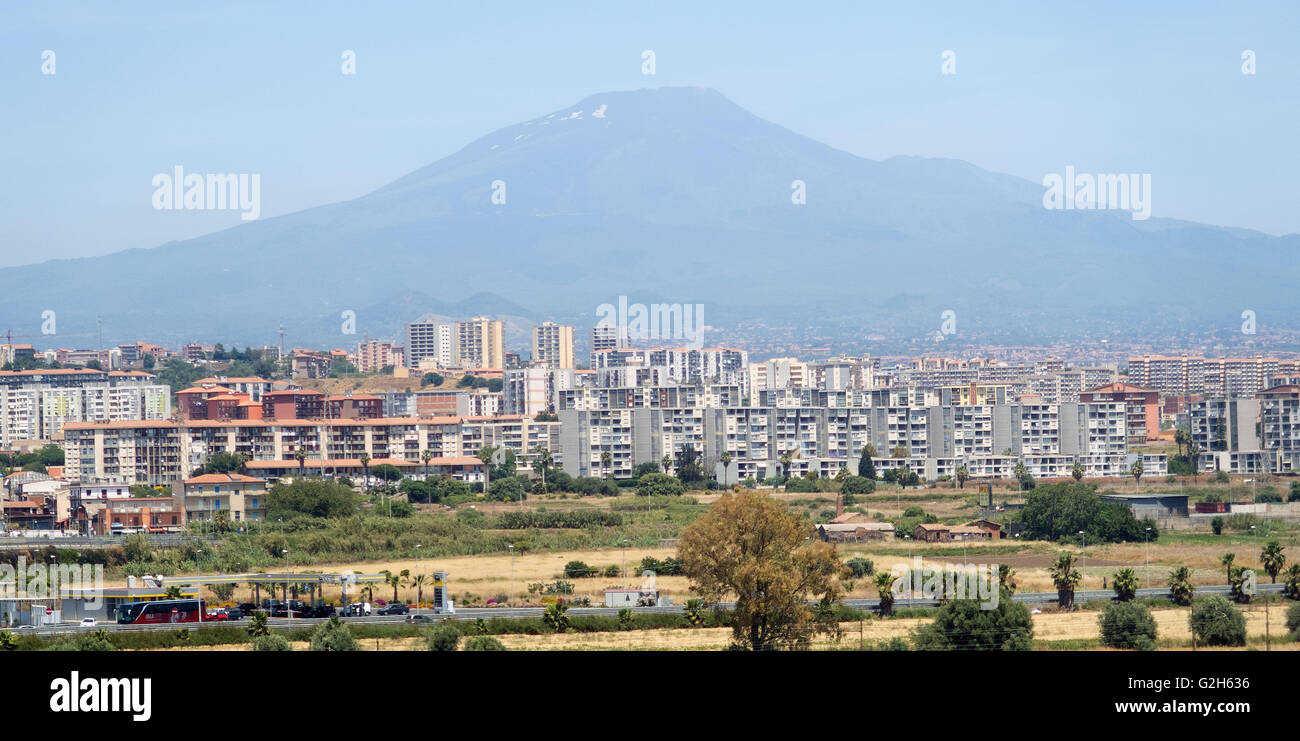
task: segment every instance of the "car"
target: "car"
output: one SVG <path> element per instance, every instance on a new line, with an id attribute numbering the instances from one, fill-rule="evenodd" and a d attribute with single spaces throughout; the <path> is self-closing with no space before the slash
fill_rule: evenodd
<path id="1" fill-rule="evenodd" d="M 396 602 L 388 605 L 378 611 L 378 615 L 401 615 L 408 614 L 410 610 L 409 606 L 404 603 Z"/>
<path id="2" fill-rule="evenodd" d="M 80 622 L 79 627 L 84 628 L 93 628 L 97 626 L 97 621 L 95 618 L 87 617 Z"/>
<path id="3" fill-rule="evenodd" d="M 224 608 L 219 608 L 217 609 L 209 610 L 205 612 L 204 620 L 209 621 L 224 621 L 228 619 L 228 616 Z"/>
<path id="4" fill-rule="evenodd" d="M 353 617 L 368 616 L 372 613 L 370 603 L 359 602 L 350 604 L 339 613 L 340 617 Z"/>
<path id="5" fill-rule="evenodd" d="M 233 621 L 242 619 L 244 616 L 244 612 L 238 607 L 233 607 L 229 608 L 226 608 L 227 619 Z"/>
<path id="6" fill-rule="evenodd" d="M 423 614 L 408 614 L 406 620 L 407 623 L 430 623 L 434 621 L 430 616 Z"/>
<path id="7" fill-rule="evenodd" d="M 243 602 L 238 604 L 237 608 L 244 616 L 250 616 L 261 609 L 255 604 L 251 602 Z"/>

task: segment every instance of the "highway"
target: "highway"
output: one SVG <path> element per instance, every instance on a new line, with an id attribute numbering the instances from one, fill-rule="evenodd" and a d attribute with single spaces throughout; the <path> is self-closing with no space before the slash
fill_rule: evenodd
<path id="1" fill-rule="evenodd" d="M 411 610 L 413 614 L 427 615 L 436 621 L 451 619 L 456 620 L 539 617 L 545 609 L 540 607 L 497 607 L 493 608 L 457 608 L 454 615 L 434 615 L 430 609 Z M 100 623 L 95 627 L 111 631 L 173 630 L 182 627 L 194 630 L 202 626 L 219 625 L 245 626 L 250 621 L 246 618 L 232 623 L 213 621 L 202 623 L 138 625 L 119 625 L 115 623 Z M 55 627 L 12 629 L 16 635 L 33 635 L 50 636 L 80 633 L 87 629 L 72 623 Z M 329 618 L 272 618 L 267 621 L 274 630 L 314 626 Z M 344 623 L 377 624 L 404 624 L 407 617 L 398 615 L 388 616 L 342 617 Z M 1031 606 L 1056 603 L 1056 592 L 1017 593 L 1013 599 Z M 1076 604 L 1113 599 L 1114 590 L 1082 590 L 1075 593 Z M 573 607 L 568 610 L 569 615 L 600 615 L 615 616 L 621 608 L 609 607 Z M 901 596 L 895 600 L 894 609 L 910 607 L 930 607 L 939 605 L 936 599 L 909 599 Z M 865 611 L 873 611 L 879 608 L 879 599 L 844 599 L 844 605 Z M 1230 596 L 1231 588 L 1227 585 L 1196 586 L 1195 595 L 1200 596 L 1211 594 Z M 631 608 L 635 613 L 679 613 L 685 608 L 681 605 Z M 1170 598 L 1169 589 L 1162 587 L 1137 589 L 1138 598 Z M 1283 584 L 1257 584 L 1257 594 L 1281 594 Z M 735 604 L 727 602 L 715 606 L 729 608 Z"/>

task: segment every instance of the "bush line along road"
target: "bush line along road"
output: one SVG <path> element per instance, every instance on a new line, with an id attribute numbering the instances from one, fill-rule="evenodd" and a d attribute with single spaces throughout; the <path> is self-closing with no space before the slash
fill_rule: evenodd
<path id="1" fill-rule="evenodd" d="M 433 621 L 450 620 L 472 620 L 480 618 L 521 618 L 542 616 L 545 607 L 502 607 L 498 608 L 458 608 L 454 615 L 435 615 L 429 609 L 412 609 L 411 614 L 428 614 Z M 121 625 L 114 623 L 103 623 L 95 627 L 112 631 L 173 631 L 179 628 L 193 630 L 212 625 L 243 625 L 246 621 L 242 620 L 234 623 L 222 621 L 206 621 L 202 623 L 168 623 L 144 625 Z M 1016 593 L 1011 599 L 1030 605 L 1050 604 L 1059 601 L 1056 592 Z M 370 616 L 342 618 L 345 623 L 385 624 L 406 624 L 406 616 Z M 1113 600 L 1116 592 L 1108 590 L 1075 591 L 1075 603 L 1081 605 L 1090 602 Z M 283 628 L 328 622 L 329 618 L 271 618 L 268 623 L 273 627 Z M 20 631 L 28 635 L 48 636 L 79 633 L 83 629 L 74 625 Z M 623 607 L 572 607 L 567 611 L 573 615 L 599 615 L 616 616 Z M 899 597 L 895 602 L 895 607 L 936 607 L 941 603 L 936 599 Z M 879 608 L 880 599 L 845 599 L 842 605 L 855 609 L 873 611 Z M 1137 589 L 1136 599 L 1167 599 L 1171 596 L 1169 588 Z M 1215 595 L 1230 596 L 1232 592 L 1229 585 L 1196 586 L 1196 596 Z M 684 604 L 662 607 L 644 607 L 628 608 L 637 613 L 678 613 L 685 609 Z M 1284 584 L 1260 584 L 1256 587 L 1260 594 L 1282 594 Z M 730 609 L 735 603 L 723 602 L 712 606 Z"/>

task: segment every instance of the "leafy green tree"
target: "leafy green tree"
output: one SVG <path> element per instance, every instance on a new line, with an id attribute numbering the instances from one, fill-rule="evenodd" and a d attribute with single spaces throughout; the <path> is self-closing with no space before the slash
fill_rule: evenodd
<path id="1" fill-rule="evenodd" d="M 1002 598 L 1009 598 L 1014 595 L 1017 588 L 1017 584 L 1015 580 L 1015 570 L 1009 564 L 999 564 L 998 571 L 999 587 Z"/>
<path id="2" fill-rule="evenodd" d="M 1195 589 L 1191 581 L 1191 573 L 1189 568 L 1185 566 L 1179 566 L 1170 571 L 1168 582 L 1172 601 L 1176 604 L 1182 606 L 1192 605 Z"/>
<path id="3" fill-rule="evenodd" d="M 980 602 L 974 599 L 955 599 L 940 607 L 933 622 L 914 632 L 914 643 L 921 650 L 1029 651 L 1032 647 L 1033 625 L 1029 609 L 1025 604 L 1012 600 L 999 600 L 995 609 L 982 609 Z"/>
<path id="4" fill-rule="evenodd" d="M 1058 594 L 1058 604 L 1062 610 L 1073 610 L 1075 589 L 1081 580 L 1082 575 L 1075 565 L 1076 560 L 1074 554 L 1063 552 L 1058 555 L 1056 562 L 1050 567 L 1049 571 Z"/>
<path id="5" fill-rule="evenodd" d="M 644 475 L 637 482 L 636 495 L 641 496 L 679 496 L 685 492 L 685 488 L 681 480 L 675 477 L 664 474 L 653 473 Z"/>
<path id="6" fill-rule="evenodd" d="M 238 585 L 235 583 L 227 583 L 223 584 L 211 584 L 207 585 L 208 590 L 216 597 L 219 603 L 227 603 L 231 601 Z"/>
<path id="7" fill-rule="evenodd" d="M 457 651 L 461 634 L 457 627 L 449 623 L 442 623 L 431 628 L 426 635 L 426 643 L 429 651 Z"/>
<path id="8" fill-rule="evenodd" d="M 850 574 L 853 579 L 859 579 L 874 574 L 874 563 L 869 559 L 861 557 L 856 557 L 846 562 L 846 566 L 849 570 Z"/>
<path id="9" fill-rule="evenodd" d="M 248 457 L 243 454 L 222 451 L 209 456 L 202 469 L 204 474 L 245 473 Z"/>
<path id="10" fill-rule="evenodd" d="M 1070 476 L 1077 482 L 1081 482 L 1085 475 L 1086 471 L 1081 462 L 1076 461 L 1072 464 Z"/>
<path id="11" fill-rule="evenodd" d="M 676 453 L 676 474 L 683 484 L 688 485 L 705 480 L 705 476 L 701 460 L 701 454 L 695 450 L 694 446 L 688 443 Z"/>
<path id="12" fill-rule="evenodd" d="M 1189 619 L 1189 627 L 1200 646 L 1244 646 L 1246 642 L 1246 623 L 1243 614 L 1225 598 L 1218 595 L 1211 595 L 1197 599 L 1193 605 Z"/>
<path id="13" fill-rule="evenodd" d="M 702 625 L 705 619 L 705 610 L 703 601 L 699 599 L 689 599 L 686 604 L 684 611 L 687 621 L 691 626 L 696 627 Z"/>
<path id="14" fill-rule="evenodd" d="M 359 651 L 360 647 L 348 627 L 341 622 L 337 616 L 331 616 L 328 621 L 318 626 L 311 635 L 310 646 L 310 651 Z"/>
<path id="15" fill-rule="evenodd" d="M 1268 542 L 1262 550 L 1260 558 L 1262 564 L 1265 570 L 1269 575 L 1272 583 L 1276 583 L 1278 574 L 1281 573 L 1287 560 L 1284 554 L 1285 547 L 1280 544 L 1276 539 Z"/>
<path id="16" fill-rule="evenodd" d="M 1104 645 L 1114 648 L 1144 650 L 1154 650 L 1157 633 L 1156 623 L 1149 609 L 1141 603 L 1124 601 L 1107 604 L 1099 618 L 1101 640 Z"/>
<path id="17" fill-rule="evenodd" d="M 1113 575 L 1112 586 L 1116 594 L 1116 600 L 1122 602 L 1132 601 L 1136 596 L 1136 593 L 1139 586 L 1139 580 L 1134 569 L 1125 567 L 1119 570 Z"/>
<path id="18" fill-rule="evenodd" d="M 526 490 L 523 482 L 517 476 L 493 481 L 489 489 L 487 499 L 495 501 L 517 502 L 523 500 L 526 495 Z"/>
<path id="19" fill-rule="evenodd" d="M 361 500 L 353 490 L 336 482 L 319 479 L 304 479 L 296 479 L 291 483 L 278 483 L 272 486 L 266 497 L 267 517 L 272 520 L 282 517 L 287 518 L 304 515 L 323 518 L 332 518 L 354 516 Z"/>
<path id="20" fill-rule="evenodd" d="M 876 470 L 872 459 L 875 453 L 873 446 L 864 446 L 859 462 L 858 475 L 861 477 L 873 480 L 877 478 Z"/>
<path id="21" fill-rule="evenodd" d="M 850 475 L 845 477 L 841 484 L 841 493 L 849 495 L 869 494 L 874 492 L 876 487 L 876 483 L 874 479 L 861 476 L 854 476 Z"/>

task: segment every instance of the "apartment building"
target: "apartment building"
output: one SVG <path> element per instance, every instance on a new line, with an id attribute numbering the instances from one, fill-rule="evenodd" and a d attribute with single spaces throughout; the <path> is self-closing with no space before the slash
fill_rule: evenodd
<path id="1" fill-rule="evenodd" d="M 574 330 L 572 326 L 560 325 L 548 321 L 532 329 L 532 364 L 543 365 L 553 368 L 566 369 L 575 369 L 574 340 Z"/>
<path id="2" fill-rule="evenodd" d="M 770 389 L 795 388 L 805 388 L 812 385 L 812 377 L 807 363 L 800 362 L 795 358 L 776 358 L 749 364 L 747 368 L 748 380 L 747 386 L 751 394 Z"/>
<path id="3" fill-rule="evenodd" d="M 599 324 L 590 330 L 590 351 L 589 368 L 596 368 L 596 353 L 606 350 L 620 350 L 630 347 L 626 328 L 611 324 Z"/>
<path id="4" fill-rule="evenodd" d="M 1266 456 L 1266 463 L 1272 473 L 1300 473 L 1300 386 L 1280 386 L 1258 393 L 1260 445 Z"/>
<path id="5" fill-rule="evenodd" d="M 374 340 L 367 340 L 358 344 L 354 359 L 354 363 L 360 373 L 367 374 L 377 373 L 382 369 L 388 367 L 404 367 L 406 363 L 405 348 L 390 341 Z"/>
<path id="6" fill-rule="evenodd" d="M 1136 446 L 1159 439 L 1159 391 L 1122 383 L 1116 383 L 1110 385 L 1085 391 L 1079 397 L 1080 402 L 1122 402 L 1126 404 L 1130 445 Z"/>
<path id="7" fill-rule="evenodd" d="M 114 479 L 126 483 L 171 484 L 185 480 L 218 452 L 246 455 L 250 468 L 266 475 L 303 469 L 313 472 L 360 469 L 360 454 L 369 454 L 372 464 L 394 460 L 404 466 L 424 467 L 427 452 L 430 466 L 453 466 L 456 472 L 482 474 L 474 465 L 451 460 L 473 457 L 483 445 L 497 445 L 514 453 L 520 465 L 526 468 L 540 445 L 560 457 L 558 422 L 540 422 L 524 416 L 505 415 L 486 417 L 327 419 L 198 420 L 181 423 L 168 421 L 71 424 L 65 432 L 66 478 L 71 481 L 100 481 Z M 301 463 L 296 456 L 300 448 L 306 456 Z"/>
<path id="8" fill-rule="evenodd" d="M 454 349 L 455 345 L 453 324 L 426 317 L 405 325 L 404 340 L 405 366 L 411 368 L 428 367 L 427 362 L 423 367 L 421 362 L 432 361 L 436 368 L 449 368 L 455 365 Z"/>
<path id="9" fill-rule="evenodd" d="M 465 369 L 485 368 L 504 369 L 503 322 L 482 317 L 476 317 L 470 320 L 455 323 L 454 330 L 456 366 Z"/>
<path id="10" fill-rule="evenodd" d="M 154 382 L 155 376 L 140 372 L 107 372 L 85 369 L 59 369 L 30 371 L 0 372 L 0 447 L 10 448 L 22 440 L 47 440 L 61 434 L 67 423 L 89 421 L 159 420 L 171 416 L 171 394 L 168 386 Z"/>
<path id="11" fill-rule="evenodd" d="M 261 478 L 235 473 L 217 473 L 194 476 L 173 485 L 176 495 L 182 500 L 186 522 L 214 521 L 224 511 L 230 522 L 260 521 L 265 518 L 266 507 L 267 481 Z"/>

